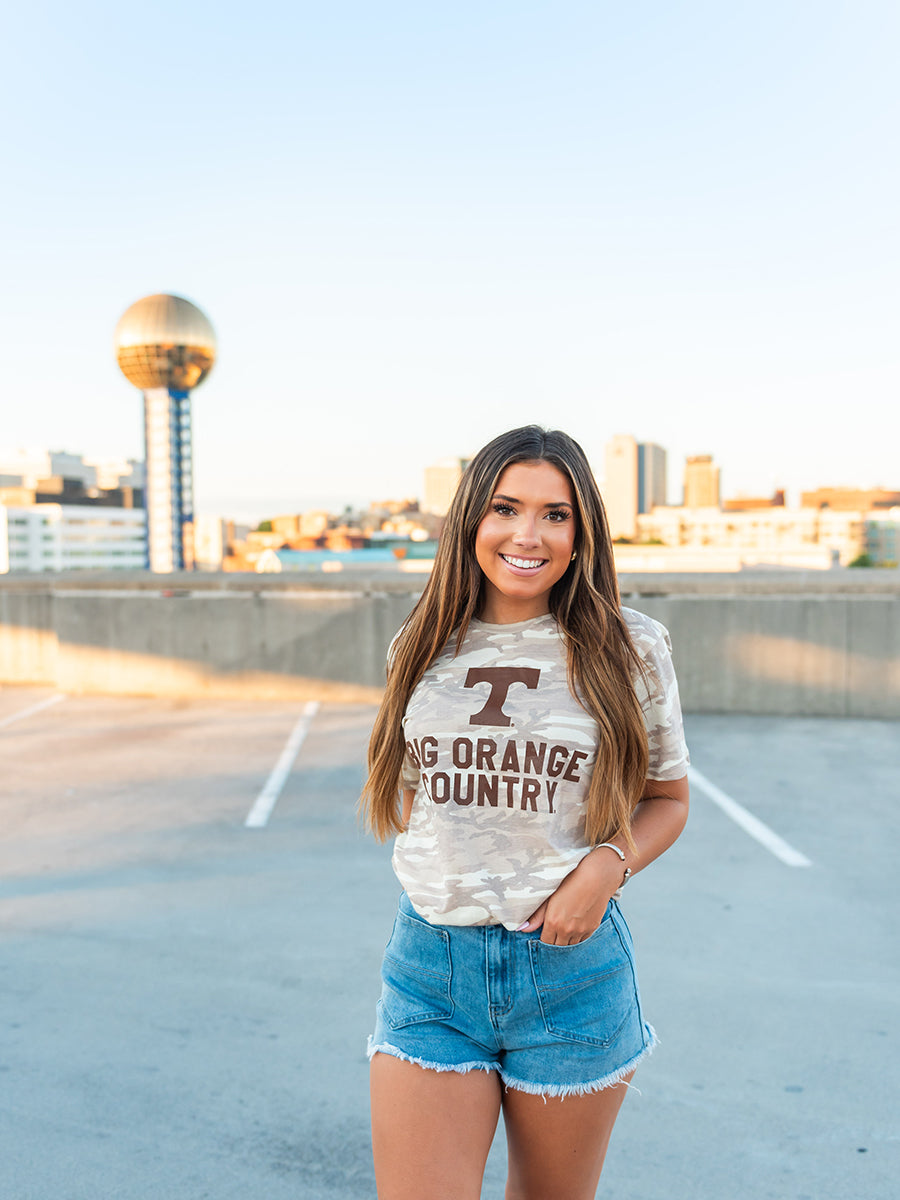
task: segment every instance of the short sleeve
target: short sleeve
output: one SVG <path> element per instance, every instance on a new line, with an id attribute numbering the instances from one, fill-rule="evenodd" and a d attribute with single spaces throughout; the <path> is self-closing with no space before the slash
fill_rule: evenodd
<path id="1" fill-rule="evenodd" d="M 404 790 L 417 790 L 420 778 L 420 765 L 412 743 L 407 739 L 405 752 L 401 768 L 400 779 L 400 787 Z M 404 719 L 404 737 L 405 735 L 405 717 Z"/>
<path id="2" fill-rule="evenodd" d="M 420 772 L 407 749 L 404 757 L 401 769 L 400 781 L 402 790 L 415 790 L 418 786 L 420 776 Z"/>
<path id="3" fill-rule="evenodd" d="M 420 776 L 420 770 L 414 756 L 410 751 L 408 742 L 401 767 L 400 778 L 400 787 L 404 790 L 414 790 L 418 787 Z M 402 631 L 398 632 L 391 641 L 387 653 L 387 666 L 389 671 L 392 663 L 396 643 Z"/>
<path id="4" fill-rule="evenodd" d="M 648 778 L 654 780 L 668 780 L 680 778 L 686 773 L 690 758 L 684 735 L 683 723 L 677 682 L 674 669 L 670 637 L 665 627 L 645 617 L 643 626 L 639 631 L 632 629 L 633 640 L 645 667 L 643 678 L 639 676 L 635 681 L 636 692 L 643 711 L 649 746 Z"/>

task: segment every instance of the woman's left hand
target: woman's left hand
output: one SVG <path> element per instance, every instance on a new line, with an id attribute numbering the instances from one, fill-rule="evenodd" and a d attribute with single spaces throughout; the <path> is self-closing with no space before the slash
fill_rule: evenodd
<path id="1" fill-rule="evenodd" d="M 584 858 L 520 928 L 521 932 L 532 932 L 542 927 L 541 941 L 549 944 L 562 945 L 576 944 L 586 939 L 599 927 L 609 902 L 622 883 L 623 869 L 621 861 L 614 853 L 593 851 Z"/>

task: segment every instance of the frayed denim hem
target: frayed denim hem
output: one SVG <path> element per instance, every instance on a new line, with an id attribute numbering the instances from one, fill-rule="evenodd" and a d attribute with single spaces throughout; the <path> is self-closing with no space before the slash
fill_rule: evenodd
<path id="1" fill-rule="evenodd" d="M 519 1080 L 509 1075 L 501 1069 L 501 1078 L 505 1088 L 542 1096 L 545 1100 L 549 1097 L 581 1096 L 603 1090 L 625 1081 L 625 1076 L 629 1075 L 643 1059 L 650 1055 L 659 1041 L 653 1026 L 645 1025 L 649 1040 L 639 1054 L 615 1071 L 595 1080 L 579 1084 L 545 1084 Z"/>
<path id="2" fill-rule="evenodd" d="M 370 1061 L 376 1053 L 383 1053 L 437 1072 L 453 1071 L 459 1073 L 466 1073 L 474 1069 L 489 1071 L 499 1070 L 498 1064 L 478 1060 L 456 1064 L 441 1063 L 428 1061 L 420 1057 L 411 1056 L 388 1042 L 373 1044 L 373 1038 L 369 1036 L 367 1046 L 367 1055 Z"/>

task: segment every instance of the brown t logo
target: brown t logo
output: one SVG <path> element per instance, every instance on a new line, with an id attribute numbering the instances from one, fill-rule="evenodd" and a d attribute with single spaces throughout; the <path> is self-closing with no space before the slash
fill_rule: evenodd
<path id="1" fill-rule="evenodd" d="M 513 722 L 503 711 L 503 705 L 506 700 L 510 686 L 515 683 L 523 683 L 529 691 L 537 688 L 541 672 L 540 668 L 469 668 L 464 685 L 467 689 L 481 683 L 489 683 L 491 687 L 490 694 L 482 709 L 469 718 L 469 725 L 479 725 L 510 726 Z"/>

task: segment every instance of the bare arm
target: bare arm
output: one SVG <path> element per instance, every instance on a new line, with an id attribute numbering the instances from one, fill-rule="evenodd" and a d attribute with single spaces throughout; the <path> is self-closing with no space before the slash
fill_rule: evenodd
<path id="1" fill-rule="evenodd" d="M 541 940 L 549 943 L 567 945 L 583 941 L 599 926 L 609 901 L 622 883 L 626 867 L 635 874 L 657 858 L 674 843 L 684 827 L 688 815 L 689 789 L 687 775 L 672 781 L 647 781 L 642 797 L 634 811 L 632 830 L 636 851 L 631 851 L 623 839 L 611 839 L 625 854 L 625 862 L 610 848 L 600 846 L 587 855 L 521 928 L 525 931 L 533 931 L 543 926 Z"/>

